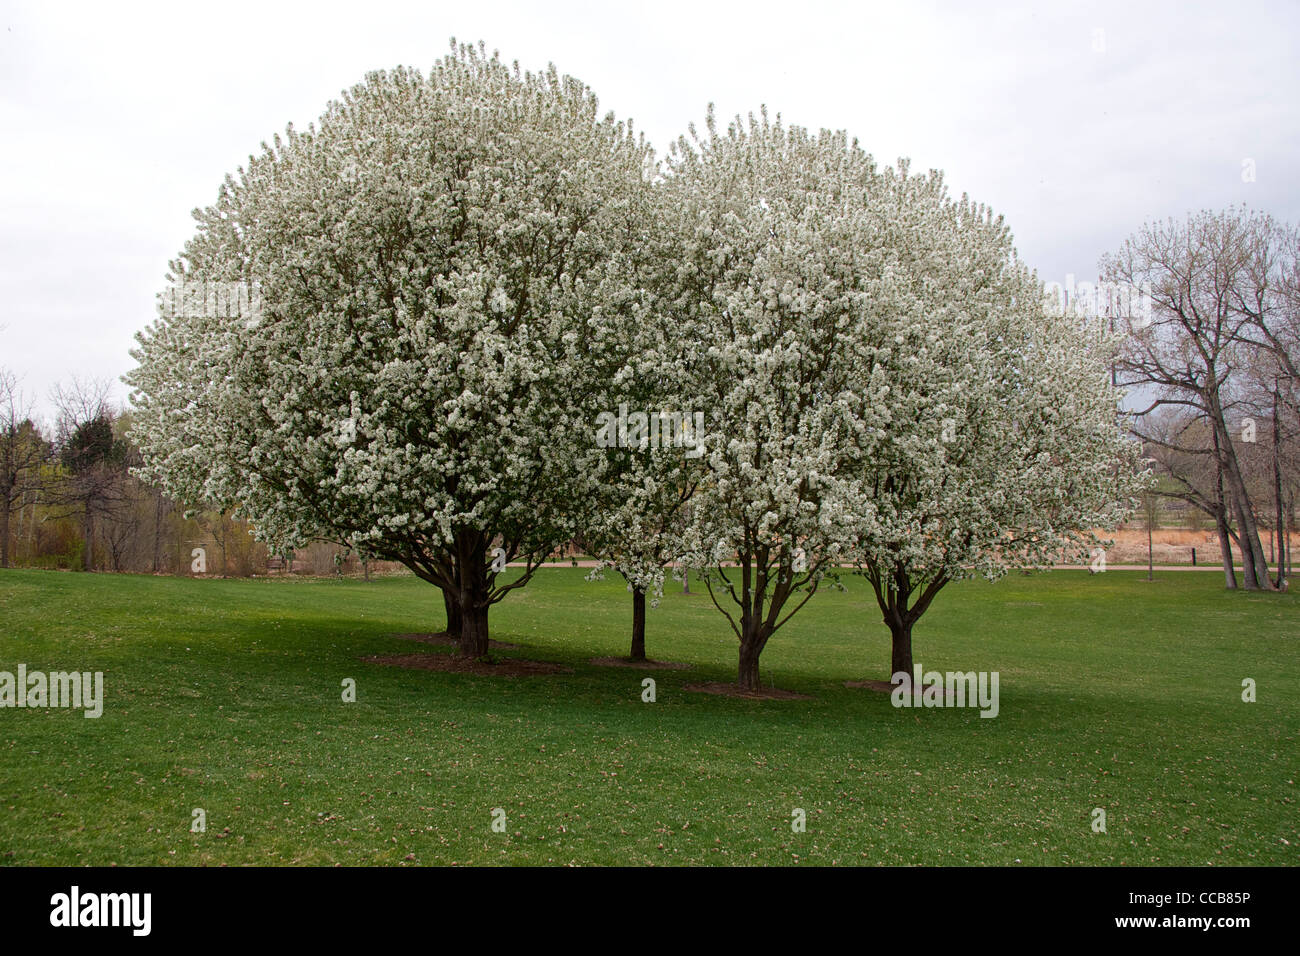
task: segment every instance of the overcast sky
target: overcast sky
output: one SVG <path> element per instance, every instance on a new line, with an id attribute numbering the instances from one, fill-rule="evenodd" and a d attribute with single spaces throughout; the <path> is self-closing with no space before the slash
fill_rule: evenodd
<path id="1" fill-rule="evenodd" d="M 368 70 L 406 65 L 424 70 L 447 51 L 449 38 L 478 42 L 533 70 L 552 62 L 594 87 L 604 108 L 633 119 L 661 153 L 713 101 L 722 117 L 767 106 L 795 125 L 848 129 L 881 162 L 909 156 L 915 169 L 942 168 L 953 195 L 967 194 L 1007 217 L 1021 255 L 1047 281 L 1097 277 L 1097 259 L 1148 220 L 1242 203 L 1300 222 L 1300 123 L 1298 119 L 1300 3 L 883 3 L 547 2 L 189 3 L 16 3 L 0 0 L 0 366 L 16 373 L 41 415 L 51 415 L 50 389 L 75 377 L 110 379 L 120 401 L 135 331 L 151 322 L 168 264 L 194 230 L 189 211 L 214 200 L 220 182 L 288 121 L 303 127 Z"/>

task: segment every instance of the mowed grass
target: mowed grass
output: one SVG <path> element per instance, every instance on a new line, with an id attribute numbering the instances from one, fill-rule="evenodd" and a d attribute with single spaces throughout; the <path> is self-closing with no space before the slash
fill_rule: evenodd
<path id="1" fill-rule="evenodd" d="M 0 863 L 13 865 L 468 864 L 1291 864 L 1297 861 L 1297 732 L 1300 726 L 1297 596 L 1227 593 L 1216 575 L 1169 572 L 1146 584 L 1143 572 L 1063 572 L 950 585 L 915 630 L 916 657 L 927 669 L 1000 671 L 1000 715 L 986 720 L 974 709 L 895 710 L 886 694 L 844 688 L 845 679 L 888 678 L 888 635 L 865 582 L 847 577 L 847 590 L 820 592 L 773 640 L 764 654 L 764 680 L 814 699 L 754 701 L 687 692 L 686 683 L 734 679 L 737 645 L 700 585 L 684 596 L 677 585 L 647 617 L 650 657 L 692 663 L 692 670 L 648 673 L 590 666 L 589 657 L 626 654 L 631 599 L 617 579 L 589 584 L 582 570 L 549 567 L 492 611 L 493 637 L 523 646 L 498 654 L 564 662 L 573 674 L 521 678 L 483 677 L 385 667 L 360 660 L 374 654 L 450 652 L 391 636 L 443 627 L 440 593 L 418 580 L 200 580 L 27 571 L 0 571 L 0 670 L 103 670 L 107 703 L 99 720 L 68 710 L 0 709 Z M 1258 702 L 1242 702 L 1242 679 L 1257 681 Z M 657 702 L 642 702 L 644 676 L 657 680 Z M 1094 807 L 1107 811 L 1107 833 L 1092 832 Z M 206 811 L 206 833 L 191 833 L 193 809 Z M 343 679 L 356 679 L 358 700 L 342 702 Z M 806 833 L 791 832 L 794 809 L 806 811 Z M 506 832 L 491 829 L 495 808 L 505 811 Z"/>

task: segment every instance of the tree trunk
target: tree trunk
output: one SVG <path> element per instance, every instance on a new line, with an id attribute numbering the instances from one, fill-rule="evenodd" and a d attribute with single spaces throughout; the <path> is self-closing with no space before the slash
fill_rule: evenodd
<path id="1" fill-rule="evenodd" d="M 738 667 L 738 686 L 743 691 L 757 691 L 761 689 L 759 662 L 761 654 L 771 635 L 766 623 L 760 615 L 753 613 L 748 614 L 742 613 L 740 624 L 740 639 Z"/>
<path id="2" fill-rule="evenodd" d="M 1147 520 L 1148 548 L 1148 582 L 1153 581 L 1153 531 L 1152 526 L 1153 522 L 1150 513 L 1148 513 Z"/>
<path id="3" fill-rule="evenodd" d="M 156 575 L 161 572 L 161 546 L 162 526 L 164 511 L 164 503 L 161 494 L 154 491 L 155 507 L 153 533 L 153 548 L 152 573 Z"/>
<path id="4" fill-rule="evenodd" d="M 7 493 L 0 501 L 0 568 L 8 568 L 10 564 L 10 503 Z"/>
<path id="5" fill-rule="evenodd" d="M 457 578 L 458 587 L 455 597 L 459 610 L 459 649 L 462 656 L 469 658 L 485 657 L 489 652 L 488 613 L 492 579 L 487 561 L 487 551 L 491 540 L 473 528 L 463 528 L 456 533 L 456 551 L 453 565 Z"/>
<path id="6" fill-rule="evenodd" d="M 462 632 L 461 612 L 457 598 L 451 590 L 442 589 L 446 619 L 446 633 L 452 637 L 459 638 Z"/>
<path id="7" fill-rule="evenodd" d="M 1226 469 L 1226 475 L 1238 522 L 1239 543 L 1243 556 L 1245 583 L 1248 589 L 1272 590 L 1272 584 L 1268 574 L 1268 567 L 1261 543 L 1258 526 L 1251 508 L 1250 498 L 1245 488 L 1244 480 L 1234 458 L 1229 457 Z"/>
<path id="8" fill-rule="evenodd" d="M 1231 546 L 1231 537 L 1227 519 L 1227 513 L 1224 495 L 1223 468 L 1219 454 L 1219 439 L 1217 430 L 1212 430 L 1216 468 L 1216 509 L 1215 514 L 1216 530 L 1219 540 L 1225 578 L 1225 587 L 1230 590 L 1237 589 L 1237 584 Z"/>
<path id="9" fill-rule="evenodd" d="M 1288 577 L 1294 577 L 1293 554 L 1293 546 L 1292 537 L 1296 529 L 1295 508 L 1295 498 L 1293 493 L 1288 497 L 1289 503 L 1288 533 L 1286 539 L 1287 543 L 1286 546 Z"/>
<path id="10" fill-rule="evenodd" d="M 1244 583 L 1247 589 L 1273 590 L 1257 524 L 1243 475 L 1216 391 L 1209 397 L 1217 463 L 1222 479 L 1226 481 L 1228 493 L 1238 525 L 1238 540 L 1243 559 Z"/>
<path id="11" fill-rule="evenodd" d="M 907 674 L 910 681 L 913 672 L 913 661 L 911 625 L 900 621 L 888 621 L 891 633 L 891 677 L 899 672 Z"/>
<path id="12" fill-rule="evenodd" d="M 759 673 L 759 661 L 761 653 L 761 647 L 752 639 L 740 643 L 739 656 L 738 685 L 743 691 L 758 691 L 761 687 Z"/>
<path id="13" fill-rule="evenodd" d="M 40 488 L 33 490 L 26 532 L 26 553 L 29 559 L 36 549 L 37 510 L 40 500 Z M 1292 522 L 1294 526 L 1294 513 Z"/>
<path id="14" fill-rule="evenodd" d="M 1275 387 L 1273 410 L 1273 456 L 1276 538 L 1277 544 L 1275 551 L 1277 573 L 1275 585 L 1278 589 L 1286 589 L 1286 558 L 1285 553 L 1287 546 L 1286 538 L 1285 515 L 1280 457 L 1281 438 L 1279 420 L 1278 394 Z"/>
<path id="15" fill-rule="evenodd" d="M 1237 585 L 1231 543 L 1231 537 L 1224 518 L 1222 514 L 1216 516 L 1216 520 L 1221 551 L 1221 556 L 1225 577 L 1225 588 L 1230 589 L 1236 589 Z"/>
<path id="16" fill-rule="evenodd" d="M 1241 498 L 1234 494 L 1233 503 L 1238 532 L 1238 541 L 1243 560 L 1243 584 L 1246 590 L 1255 590 L 1260 588 L 1261 565 L 1264 560 L 1261 546 L 1256 554 L 1256 542 L 1251 541 L 1250 534 L 1254 526 L 1247 508 L 1243 507 Z M 1267 576 L 1266 565 L 1262 572 Z"/>
<path id="17" fill-rule="evenodd" d="M 475 659 L 486 656 L 489 652 L 488 609 L 484 607 L 475 607 L 472 603 L 462 602 L 460 611 L 459 653 L 464 657 Z"/>
<path id="18" fill-rule="evenodd" d="M 643 588 L 633 588 L 633 619 L 630 658 L 635 661 L 646 661 L 645 640 L 646 608 L 646 594 Z"/>
<path id="19" fill-rule="evenodd" d="M 83 516 L 83 531 L 84 543 L 82 559 L 83 571 L 90 572 L 93 568 L 92 554 L 93 546 L 93 517 L 89 504 L 87 504 Z"/>

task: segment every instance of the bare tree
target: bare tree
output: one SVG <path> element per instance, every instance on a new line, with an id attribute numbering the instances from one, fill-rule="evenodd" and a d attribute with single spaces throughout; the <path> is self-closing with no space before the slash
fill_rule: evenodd
<path id="1" fill-rule="evenodd" d="M 1234 315 L 1242 321 L 1237 332 L 1241 341 L 1267 355 L 1267 362 L 1279 384 L 1279 398 L 1293 411 L 1297 410 L 1297 386 L 1300 380 L 1300 229 L 1276 222 L 1270 217 L 1262 215 L 1250 218 L 1242 237 L 1242 281 L 1228 288 L 1228 304 Z"/>
<path id="2" fill-rule="evenodd" d="M 45 451 L 45 444 L 31 417 L 31 406 L 20 391 L 16 377 L 8 370 L 0 370 L 0 567 L 11 567 L 11 516 L 25 505 L 28 491 L 35 488 Z"/>
<path id="3" fill-rule="evenodd" d="M 1145 407 L 1138 410 L 1134 433 L 1148 445 L 1162 443 L 1146 426 L 1147 417 L 1160 408 L 1184 408 L 1209 428 L 1217 481 L 1224 485 L 1224 504 L 1235 520 L 1247 589 L 1273 589 L 1244 472 L 1233 436 L 1240 425 L 1231 419 L 1236 404 L 1230 384 L 1239 376 L 1249 352 L 1253 319 L 1243 306 L 1266 298 L 1255 259 L 1258 235 L 1269 226 L 1260 216 L 1242 209 L 1217 213 L 1208 211 L 1189 216 L 1186 221 L 1148 224 L 1125 242 L 1119 252 L 1102 258 L 1103 280 L 1152 289 L 1152 312 L 1149 323 L 1133 328 L 1116 365 L 1118 384 L 1137 387 L 1152 395 Z M 1170 450 L 1200 455 L 1204 449 L 1174 443 Z M 1226 545 L 1225 527 L 1220 523 L 1221 544 Z"/>
<path id="4" fill-rule="evenodd" d="M 82 567 L 87 571 L 94 569 L 94 551 L 99 520 L 114 514 L 122 503 L 127 475 L 127 443 L 114 432 L 115 411 L 108 402 L 108 384 L 100 381 L 83 382 L 75 379 L 70 388 L 56 387 L 53 396 L 59 415 L 56 441 L 61 469 L 51 503 L 69 515 L 76 515 L 81 518 L 83 540 Z"/>
<path id="5" fill-rule="evenodd" d="M 1277 572 L 1275 587 L 1286 588 L 1289 541 L 1286 516 L 1289 487 L 1294 480 L 1297 437 L 1300 433 L 1300 343 L 1300 230 L 1262 215 L 1249 235 L 1245 267 L 1250 282 L 1233 290 L 1232 306 L 1234 313 L 1244 319 L 1240 337 L 1254 355 L 1248 386 L 1261 420 L 1269 425 L 1264 439 L 1268 452 L 1264 466 L 1265 497 L 1272 496 L 1271 533 L 1277 543 L 1275 553 Z"/>
<path id="6" fill-rule="evenodd" d="M 1226 587 L 1235 590 L 1237 583 L 1233 562 L 1232 541 L 1235 535 L 1225 500 L 1221 464 L 1215 448 L 1216 434 L 1209 426 L 1204 415 L 1186 407 L 1171 406 L 1151 410 L 1143 419 L 1142 430 L 1148 437 L 1146 452 L 1158 475 L 1165 479 L 1152 493 L 1180 501 L 1213 520 L 1220 544 Z"/>

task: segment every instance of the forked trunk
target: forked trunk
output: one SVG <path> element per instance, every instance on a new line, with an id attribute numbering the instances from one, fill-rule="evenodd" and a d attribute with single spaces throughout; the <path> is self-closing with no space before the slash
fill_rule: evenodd
<path id="1" fill-rule="evenodd" d="M 761 654 L 771 635 L 764 622 L 760 617 L 741 621 L 741 640 L 739 649 L 738 686 L 743 691 L 756 691 L 761 689 L 759 670 L 759 662 Z"/>
<path id="2" fill-rule="evenodd" d="M 1241 498 L 1234 496 L 1234 509 L 1236 514 L 1239 546 L 1243 560 L 1243 583 L 1246 590 L 1272 590 L 1272 585 L 1268 577 L 1267 565 L 1258 536 L 1258 528 L 1248 510 L 1242 506 Z"/>

